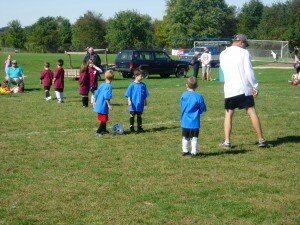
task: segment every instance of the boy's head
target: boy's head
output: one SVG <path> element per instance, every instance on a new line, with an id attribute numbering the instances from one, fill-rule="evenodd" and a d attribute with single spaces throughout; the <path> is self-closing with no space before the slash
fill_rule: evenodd
<path id="1" fill-rule="evenodd" d="M 50 68 L 50 63 L 49 62 L 45 62 L 44 65 L 45 68 Z"/>
<path id="2" fill-rule="evenodd" d="M 141 81 L 143 78 L 143 71 L 139 69 L 135 69 L 134 72 L 134 76 L 135 80 Z"/>
<path id="3" fill-rule="evenodd" d="M 114 72 L 111 70 L 107 70 L 105 73 L 105 79 L 111 81 L 114 79 Z"/>
<path id="4" fill-rule="evenodd" d="M 187 79 L 187 84 L 186 84 L 188 88 L 194 90 L 198 87 L 197 78 L 193 77 L 191 77 Z"/>
<path id="5" fill-rule="evenodd" d="M 57 62 L 58 67 L 59 66 L 63 66 L 64 62 L 62 59 L 58 59 Z"/>

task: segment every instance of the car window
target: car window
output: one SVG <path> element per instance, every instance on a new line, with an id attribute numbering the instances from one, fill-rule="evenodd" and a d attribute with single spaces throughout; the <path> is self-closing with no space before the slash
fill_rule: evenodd
<path id="1" fill-rule="evenodd" d="M 164 52 L 155 52 L 155 58 L 158 60 L 166 60 L 171 58 Z"/>
<path id="2" fill-rule="evenodd" d="M 137 54 L 137 59 L 142 60 L 152 60 L 153 58 L 151 52 L 147 51 L 144 52 L 142 51 Z"/>
<path id="3" fill-rule="evenodd" d="M 119 54 L 118 58 L 124 60 L 131 60 L 132 58 L 132 52 L 127 51 L 123 52 L 119 53 Z"/>

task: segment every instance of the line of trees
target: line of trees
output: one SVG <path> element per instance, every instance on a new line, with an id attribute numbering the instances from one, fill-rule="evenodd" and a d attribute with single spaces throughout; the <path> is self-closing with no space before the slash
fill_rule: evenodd
<path id="1" fill-rule="evenodd" d="M 23 28 L 18 20 L 11 21 L 6 28 L 0 31 L 0 47 L 20 48 L 30 52 L 62 52 L 68 50 L 82 50 L 89 46 L 93 46 L 97 48 L 107 48 L 112 52 L 116 52 L 122 49 L 135 48 L 141 48 L 146 49 L 153 48 L 157 49 L 168 48 L 180 48 L 191 47 L 194 40 L 205 37 L 231 37 L 237 33 L 242 33 L 246 35 L 251 39 L 274 40 L 286 40 L 290 42 L 291 48 L 300 45 L 300 22 L 299 18 L 300 6 L 300 0 L 288 0 L 284 3 L 275 3 L 270 6 L 266 6 L 259 0 L 251 0 L 243 5 L 241 9 L 226 4 L 225 0 L 166 0 L 166 14 L 162 20 L 154 20 L 148 15 L 142 14 L 134 10 L 121 11 L 115 14 L 113 18 L 104 21 L 101 13 L 88 11 L 82 16 L 72 25 L 68 19 L 61 17 L 40 17 L 37 22 L 30 26 Z"/>

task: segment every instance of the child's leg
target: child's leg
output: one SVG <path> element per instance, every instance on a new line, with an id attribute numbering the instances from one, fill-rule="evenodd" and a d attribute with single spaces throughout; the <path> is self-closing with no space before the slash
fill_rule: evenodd
<path id="1" fill-rule="evenodd" d="M 191 149 L 192 147 L 191 154 L 193 155 L 197 155 L 199 153 L 198 144 L 199 129 L 192 129 L 191 132 L 192 139 L 191 140 Z"/>
<path id="2" fill-rule="evenodd" d="M 134 112 L 130 112 L 130 121 L 129 119 L 130 125 L 130 131 L 132 132 L 136 131 L 134 129 L 134 117 L 135 113 Z"/>
<path id="3" fill-rule="evenodd" d="M 88 107 L 88 102 L 89 100 L 87 95 L 82 95 L 82 106 L 84 107 Z"/>
<path id="4" fill-rule="evenodd" d="M 60 94 L 60 92 L 56 90 L 55 89 L 55 94 L 58 101 L 61 101 Z"/>
<path id="5" fill-rule="evenodd" d="M 103 134 L 105 130 L 106 126 L 106 122 L 101 121 L 99 127 L 100 128 L 98 128 L 96 133 L 99 134 Z"/>
<path id="6" fill-rule="evenodd" d="M 142 114 L 140 111 L 137 115 L 137 131 L 140 132 L 144 132 L 144 131 L 142 127 Z"/>
<path id="7" fill-rule="evenodd" d="M 64 91 L 60 92 L 61 103 L 62 102 L 64 101 L 64 92 L 62 92 Z"/>
<path id="8" fill-rule="evenodd" d="M 189 143 L 190 145 L 189 141 L 190 143 L 190 139 L 185 137 L 182 137 L 182 153 L 185 154 L 189 152 L 188 147 L 189 149 Z"/>

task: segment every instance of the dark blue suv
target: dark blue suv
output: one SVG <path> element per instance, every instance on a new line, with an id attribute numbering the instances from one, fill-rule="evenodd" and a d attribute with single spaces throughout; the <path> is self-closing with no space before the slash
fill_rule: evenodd
<path id="1" fill-rule="evenodd" d="M 173 60 L 167 53 L 163 51 L 149 50 L 124 50 L 119 52 L 115 60 L 115 70 L 120 72 L 124 78 L 132 78 L 134 69 L 139 68 L 143 71 L 144 77 L 147 77 L 152 74 L 159 74 L 162 78 L 166 78 L 173 74 L 177 77 L 185 77 L 189 69 L 189 63 L 177 60 Z"/>

